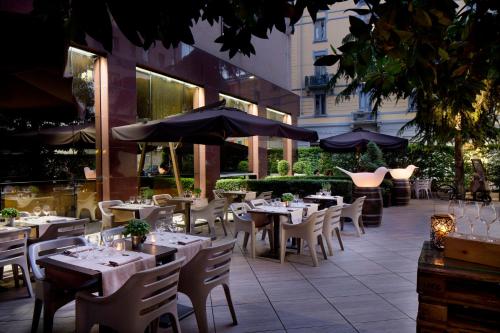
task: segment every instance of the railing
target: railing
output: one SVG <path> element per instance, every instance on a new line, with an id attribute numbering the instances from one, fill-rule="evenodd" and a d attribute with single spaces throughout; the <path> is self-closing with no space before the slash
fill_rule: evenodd
<path id="1" fill-rule="evenodd" d="M 305 76 L 305 88 L 310 90 L 321 89 L 325 89 L 333 75 L 329 74 L 323 74 L 321 75 Z"/>
<path id="2" fill-rule="evenodd" d="M 352 120 L 354 124 L 374 124 L 377 122 L 377 118 L 372 112 L 356 111 L 357 112 L 352 112 Z"/>

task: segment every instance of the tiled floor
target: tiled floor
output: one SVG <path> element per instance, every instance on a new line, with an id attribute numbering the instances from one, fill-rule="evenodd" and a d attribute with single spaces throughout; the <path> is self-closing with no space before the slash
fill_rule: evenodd
<path id="1" fill-rule="evenodd" d="M 422 200 L 412 200 L 411 205 L 406 207 L 392 207 L 385 210 L 382 227 L 366 228 L 366 234 L 359 238 L 354 236 L 353 227 L 347 224 L 343 234 L 346 251 L 340 251 L 337 246 L 334 256 L 322 261 L 320 267 L 312 268 L 309 256 L 290 254 L 285 264 L 259 259 L 252 260 L 243 255 L 239 246 L 233 256 L 231 276 L 231 289 L 239 324 L 233 327 L 222 288 L 213 290 L 207 305 L 210 332 L 288 332 L 292 333 L 307 332 L 372 332 L 415 332 L 415 319 L 417 312 L 416 277 L 417 261 L 422 243 L 429 237 L 428 226 L 429 217 L 435 212 L 446 212 L 445 202 Z M 25 298 L 0 303 L 0 332 L 28 332 L 30 327 L 33 301 Z M 58 312 L 55 322 L 55 332 L 74 332 L 74 305 L 70 304 Z M 194 315 L 181 322 L 183 332 L 198 332 Z M 179 301 L 186 304 L 190 302 L 181 296 Z M 238 245 L 242 243 L 240 234 Z"/>

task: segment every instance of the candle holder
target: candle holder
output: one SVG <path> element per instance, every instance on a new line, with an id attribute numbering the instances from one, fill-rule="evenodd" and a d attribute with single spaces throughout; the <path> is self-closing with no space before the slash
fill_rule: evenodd
<path id="1" fill-rule="evenodd" d="M 438 249 L 444 249 L 444 240 L 446 236 L 450 233 L 454 232 L 456 227 L 456 220 L 452 215 L 448 214 L 436 214 L 431 217 L 431 225 L 430 234 L 431 242 L 434 247 Z"/>

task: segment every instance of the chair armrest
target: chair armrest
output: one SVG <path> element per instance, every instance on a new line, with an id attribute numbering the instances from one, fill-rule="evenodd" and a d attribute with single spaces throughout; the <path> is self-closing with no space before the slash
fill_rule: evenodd
<path id="1" fill-rule="evenodd" d="M 75 299 L 77 302 L 80 301 L 87 302 L 85 303 L 100 304 L 104 303 L 107 301 L 107 297 L 100 296 L 96 296 L 87 291 L 81 291 L 76 294 Z"/>

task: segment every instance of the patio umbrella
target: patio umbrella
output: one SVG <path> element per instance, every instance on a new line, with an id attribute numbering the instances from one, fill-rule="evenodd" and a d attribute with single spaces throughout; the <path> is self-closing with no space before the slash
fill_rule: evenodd
<path id="1" fill-rule="evenodd" d="M 86 123 L 88 124 L 72 125 L 41 129 L 37 131 L 33 131 L 15 134 L 13 136 L 22 140 L 27 144 L 34 143 L 39 143 L 61 149 L 75 148 L 94 149 L 96 140 L 96 131 L 93 123 Z"/>
<path id="2" fill-rule="evenodd" d="M 315 142 L 318 138 L 316 132 L 249 114 L 238 109 L 224 106 L 226 101 L 222 101 L 181 114 L 157 120 L 112 128 L 112 134 L 115 139 L 126 141 L 141 142 L 169 142 L 171 155 L 179 194 L 182 190 L 180 186 L 180 179 L 176 163 L 174 142 L 192 143 L 210 145 L 223 145 L 227 137 L 269 136 L 287 138 L 295 140 Z"/>
<path id="3" fill-rule="evenodd" d="M 279 122 L 274 120 L 252 115 L 238 109 L 225 106 L 225 100 L 214 104 L 199 108 L 187 113 L 168 117 L 163 119 L 112 128 L 113 138 L 125 141 L 144 142 L 182 142 L 204 144 L 222 145 L 227 137 L 267 136 L 287 138 L 295 140 L 315 142 L 318 138 L 317 132 Z"/>
<path id="4" fill-rule="evenodd" d="M 406 148 L 408 145 L 408 140 L 403 138 L 369 131 L 362 129 L 355 129 L 354 131 L 326 138 L 320 140 L 320 147 L 326 151 L 335 152 L 351 152 L 353 151 L 358 152 L 365 148 L 367 144 L 371 141 L 377 144 L 382 150 L 389 151 L 400 150 Z"/>

